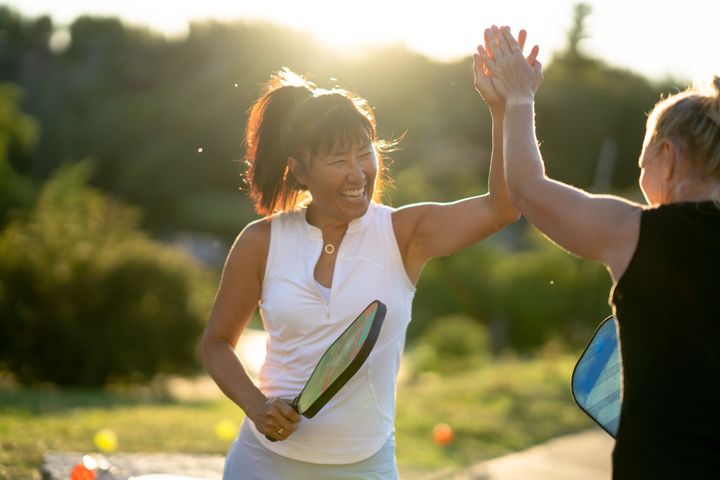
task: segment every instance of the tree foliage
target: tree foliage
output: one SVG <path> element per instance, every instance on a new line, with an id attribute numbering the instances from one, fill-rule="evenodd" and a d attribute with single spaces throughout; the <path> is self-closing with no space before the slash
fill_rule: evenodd
<path id="1" fill-rule="evenodd" d="M 38 126 L 33 118 L 20 110 L 20 106 L 22 95 L 21 89 L 13 84 L 0 84 L 0 228 L 6 223 L 10 214 L 14 210 L 26 208 L 30 206 L 34 192 L 32 182 L 16 172 L 15 165 L 27 162 L 33 149 L 36 145 L 38 133 Z"/>
<path id="2" fill-rule="evenodd" d="M 151 338 L 169 331 L 173 315 L 180 315 L 180 331 L 195 335 L 201 309 L 193 281 L 178 280 L 193 269 L 137 232 L 140 227 L 154 235 L 184 230 L 211 232 L 230 241 L 254 216 L 251 203 L 241 193 L 243 133 L 248 110 L 271 74 L 285 65 L 325 87 L 341 86 L 360 93 L 374 106 L 382 138 L 392 139 L 406 134 L 390 165 L 395 184 L 385 196 L 395 206 L 421 201 L 447 201 L 485 192 L 490 152 L 490 116 L 472 85 L 471 58 L 440 64 L 398 45 L 350 52 L 321 44 L 307 34 L 255 21 L 193 23 L 186 38 L 170 38 L 108 18 L 83 16 L 69 26 L 70 43 L 63 51 L 47 47 L 56 29 L 48 17 L 29 19 L 8 8 L 0 6 L 0 80 L 19 87 L 0 86 L 0 214 L 6 223 L 10 209 L 29 209 L 35 187 L 48 181 L 34 211 L 2 232 L 2 304 L 27 337 L 12 348 L 26 356 L 60 353 L 39 326 L 52 317 L 67 330 L 110 336 L 100 325 L 132 325 Z M 418 288 L 410 339 L 414 340 L 437 319 L 457 314 L 486 324 L 496 348 L 534 349 L 557 335 L 576 346 L 607 312 L 608 277 L 601 267 L 569 257 L 522 224 L 459 255 L 431 261 Z M 637 194 L 637 163 L 647 113 L 660 94 L 680 85 L 676 81 L 656 82 L 588 56 L 581 50 L 589 9 L 581 4 L 576 6 L 566 48 L 555 53 L 545 68 L 545 78 L 537 97 L 538 134 L 550 176 L 590 190 Z M 62 343 L 75 346 L 67 358 L 79 365 L 83 349 L 94 344 L 74 337 Z M 73 179 L 86 176 L 89 184 L 142 211 L 142 217 Z M 92 157 L 93 169 L 68 170 L 54 178 L 58 167 Z M 157 344 L 162 355 L 189 355 L 189 340 L 176 352 Z M 131 368 L 141 371 L 161 367 L 159 357 Z M 111 333 L 129 343 L 129 329 Z M 60 196 L 66 182 L 74 183 L 69 197 Z M 110 373 L 88 371 L 83 378 L 100 378 Z M 7 349 L 10 329 L 0 333 Z M 38 374 L 38 367 L 29 368 L 28 379 Z M 99 308 L 119 305 L 108 313 Z M 141 277 L 149 286 L 131 281 Z"/>
<path id="3" fill-rule="evenodd" d="M 138 230 L 139 211 L 127 207 L 85 184 L 90 172 L 88 162 L 61 169 L 45 184 L 33 209 L 23 218 L 16 218 L 0 234 L 0 368 L 3 363 L 25 383 L 48 381 L 63 385 L 101 385 L 111 380 L 146 379 L 159 372 L 190 372 L 197 369 L 196 343 L 209 310 L 213 279 L 184 253 L 154 242 Z"/>
<path id="4" fill-rule="evenodd" d="M 26 20 L 4 7 L 0 15 L 6 79 L 23 85 L 28 91 L 28 111 L 38 118 L 44 130 L 37 153 L 22 172 L 43 180 L 61 163 L 91 156 L 97 161 L 92 183 L 144 209 L 145 226 L 156 232 L 193 228 L 231 237 L 253 216 L 250 203 L 240 194 L 244 128 L 247 111 L 269 75 L 284 66 L 310 75 L 320 86 L 330 87 L 338 84 L 364 95 L 375 107 L 383 137 L 392 138 L 408 132 L 400 150 L 392 155 L 392 172 L 399 182 L 388 198 L 396 205 L 414 201 L 447 200 L 485 191 L 490 141 L 490 118 L 479 96 L 473 90 L 470 58 L 451 63 L 437 63 L 397 45 L 351 53 L 320 44 L 308 34 L 259 22 L 208 22 L 192 24 L 187 38 L 169 40 L 151 31 L 128 26 L 113 18 L 80 17 L 70 25 L 71 43 L 65 51 L 54 53 L 46 48 L 48 19 Z M 646 112 L 666 85 L 655 85 L 637 74 L 620 70 L 584 55 L 579 45 L 586 35 L 583 21 L 590 12 L 579 5 L 565 51 L 558 52 L 546 68 L 546 77 L 538 97 L 539 130 L 550 173 L 577 185 L 592 188 L 603 143 L 616 145 L 609 188 L 624 189 L 634 184 Z"/>

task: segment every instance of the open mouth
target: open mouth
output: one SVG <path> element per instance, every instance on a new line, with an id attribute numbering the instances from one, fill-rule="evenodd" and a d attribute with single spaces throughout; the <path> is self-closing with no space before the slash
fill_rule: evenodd
<path id="1" fill-rule="evenodd" d="M 345 198 L 352 201 L 359 201 L 364 199 L 365 195 L 365 188 L 360 188 L 358 189 L 349 189 L 341 191 L 340 195 Z"/>

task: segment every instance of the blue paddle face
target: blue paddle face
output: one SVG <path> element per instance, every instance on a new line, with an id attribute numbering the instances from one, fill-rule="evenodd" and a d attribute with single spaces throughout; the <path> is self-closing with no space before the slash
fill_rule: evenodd
<path id="1" fill-rule="evenodd" d="M 612 436 L 615 437 L 618 429 L 622 402 L 622 367 L 617 328 L 614 317 L 609 317 L 601 323 L 576 365 L 572 377 L 572 392 L 578 406 Z"/>

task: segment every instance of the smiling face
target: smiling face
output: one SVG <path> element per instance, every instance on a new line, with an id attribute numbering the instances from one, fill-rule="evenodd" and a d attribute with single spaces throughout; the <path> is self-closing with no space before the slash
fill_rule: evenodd
<path id="1" fill-rule="evenodd" d="M 338 145 L 331 152 L 317 155 L 309 161 L 309 165 L 290 160 L 294 165 L 293 172 L 301 183 L 306 185 L 312 196 L 312 206 L 316 213 L 346 223 L 363 216 L 366 212 L 373 197 L 376 179 L 378 174 L 378 159 L 376 151 L 369 137 L 365 136 L 347 145 Z"/>

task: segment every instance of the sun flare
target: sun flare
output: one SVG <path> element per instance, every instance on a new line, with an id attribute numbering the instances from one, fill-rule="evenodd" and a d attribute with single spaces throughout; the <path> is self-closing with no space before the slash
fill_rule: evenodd
<path id="1" fill-rule="evenodd" d="M 189 22 L 211 19 L 223 21 L 237 20 L 270 22 L 311 33 L 319 42 L 354 54 L 363 46 L 398 44 L 438 60 L 454 60 L 471 55 L 477 44 L 482 42 L 483 29 L 491 24 L 510 25 L 515 29 L 528 29 L 528 43 L 541 45 L 539 60 L 546 64 L 554 52 L 564 48 L 576 0 L 558 0 L 551 2 L 528 0 L 468 2 L 464 0 L 445 0 L 441 2 L 419 2 L 412 0 L 365 0 L 361 2 L 339 2 L 335 0 L 275 0 L 271 2 L 226 0 L 177 0 L 171 4 L 141 0 L 112 0 L 101 2 L 90 0 L 10 0 L 11 6 L 28 15 L 51 15 L 56 25 L 67 25 L 80 15 L 118 16 L 130 23 L 149 26 L 170 36 L 187 35 Z M 587 24 L 588 38 L 582 43 L 585 51 L 610 63 L 657 79 L 669 76 L 690 80 L 703 80 L 719 70 L 714 49 L 715 16 L 703 14 L 708 9 L 706 0 L 685 0 L 681 9 L 671 0 L 629 2 L 621 0 L 583 0 L 593 8 Z M 670 39 L 693 38 L 693 48 L 689 51 L 685 42 Z"/>

